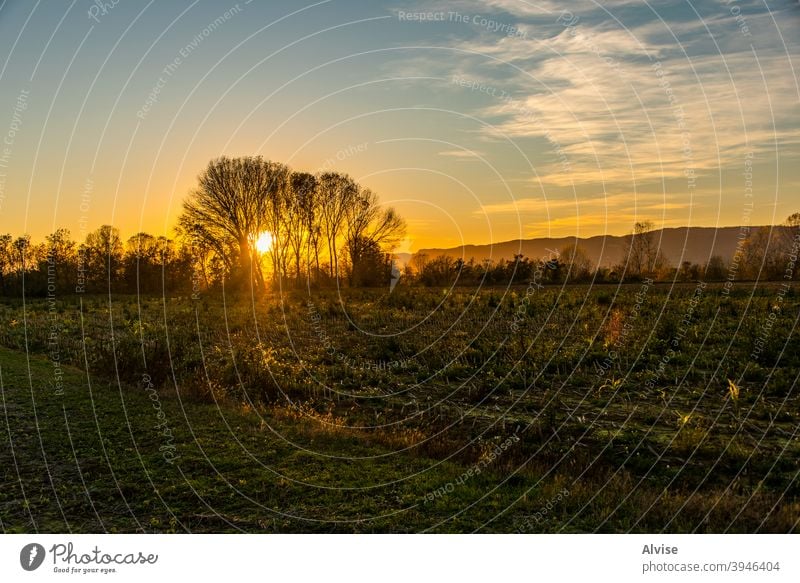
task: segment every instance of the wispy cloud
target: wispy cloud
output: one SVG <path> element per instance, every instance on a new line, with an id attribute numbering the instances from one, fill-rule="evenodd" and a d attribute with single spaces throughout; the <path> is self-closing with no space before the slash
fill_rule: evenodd
<path id="1" fill-rule="evenodd" d="M 628 192 L 607 196 L 585 197 L 569 199 L 547 199 L 543 197 L 528 197 L 506 202 L 483 205 L 472 213 L 476 216 L 527 214 L 531 213 L 544 214 L 570 212 L 572 217 L 585 213 L 594 212 L 598 209 L 624 208 L 631 211 L 644 209 L 652 211 L 673 210 L 689 208 L 690 204 L 689 200 L 680 200 L 680 195 L 666 195 L 662 193 L 642 193 L 636 194 Z"/>
<path id="2" fill-rule="evenodd" d="M 465 149 L 463 150 L 455 149 L 453 150 L 440 151 L 438 155 L 451 158 L 468 161 L 478 161 L 482 157 L 486 157 L 485 153 L 478 150 L 473 150 Z"/>
<path id="3" fill-rule="evenodd" d="M 564 185 L 589 182 L 650 181 L 715 170 L 729 164 L 742 163 L 746 152 L 774 151 L 776 143 L 787 145 L 797 140 L 797 96 L 792 77 L 786 74 L 787 58 L 775 50 L 756 55 L 748 51 L 725 55 L 659 58 L 662 48 L 649 46 L 647 60 L 634 51 L 628 33 L 603 31 L 595 34 L 590 30 L 565 40 L 566 31 L 550 42 L 521 41 L 527 45 L 546 45 L 555 52 L 538 63 L 530 76 L 520 75 L 515 79 L 521 88 L 524 111 L 510 111 L 505 103 L 487 107 L 482 114 L 503 118 L 496 126 L 501 133 L 514 137 L 546 137 L 555 150 L 567 156 L 573 171 L 566 173 L 556 165 L 542 178 L 545 183 Z M 520 50 L 517 46 L 504 57 L 513 62 Z M 586 43 L 596 43 L 597 52 L 587 50 Z M 611 50 L 616 43 L 622 52 Z"/>
<path id="4" fill-rule="evenodd" d="M 776 147 L 786 155 L 797 155 L 800 95 L 786 48 L 777 42 L 763 44 L 748 38 L 725 6 L 719 5 L 710 17 L 669 21 L 655 18 L 624 28 L 614 21 L 559 17 L 552 3 L 494 0 L 481 4 L 521 19 L 520 28 L 531 16 L 551 15 L 555 29 L 551 33 L 523 38 L 484 33 L 457 46 L 475 56 L 461 56 L 452 67 L 475 80 L 498 79 L 512 99 L 497 99 L 476 113 L 494 124 L 483 130 L 488 139 L 544 138 L 550 146 L 549 164 L 539 164 L 540 180 L 544 185 L 566 186 L 597 183 L 634 185 L 684 177 L 688 189 L 693 188 L 693 178 L 744 165 L 745 154 L 752 151 L 756 160 L 774 158 Z M 746 33 L 761 40 L 774 32 L 773 15 L 764 10 L 748 15 Z M 631 4 L 620 0 L 614 6 Z"/>

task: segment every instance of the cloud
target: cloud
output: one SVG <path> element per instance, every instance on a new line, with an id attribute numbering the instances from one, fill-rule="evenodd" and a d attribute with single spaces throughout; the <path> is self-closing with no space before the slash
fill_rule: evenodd
<path id="1" fill-rule="evenodd" d="M 588 213 L 575 216 L 553 217 L 546 221 L 535 222 L 530 224 L 524 233 L 525 238 L 575 236 L 579 237 L 592 236 L 600 234 L 613 234 L 617 235 L 625 233 L 625 231 L 610 233 L 609 228 L 609 216 L 605 213 Z M 631 232 L 633 225 L 637 220 L 641 220 L 641 216 L 632 212 L 614 211 L 614 218 L 621 224 L 628 224 L 631 228 L 626 232 Z M 657 228 L 679 227 L 687 225 L 684 218 L 667 216 L 659 219 L 656 223 Z"/>
<path id="2" fill-rule="evenodd" d="M 594 2 L 588 2 L 582 0 L 443 0 L 434 4 L 428 2 L 424 4 L 428 9 L 443 10 L 457 10 L 471 13 L 502 12 L 518 18 L 526 18 L 548 16 L 556 16 L 566 9 L 575 12 L 599 11 L 626 6 L 641 5 L 641 0 L 605 0 Z"/>
<path id="3" fill-rule="evenodd" d="M 568 199 L 560 198 L 547 199 L 543 197 L 527 197 L 505 202 L 486 204 L 473 212 L 473 216 L 496 215 L 510 215 L 536 213 L 541 215 L 553 213 L 562 214 L 567 210 L 573 218 L 589 211 L 604 208 L 609 209 L 625 207 L 632 211 L 636 209 L 654 211 L 682 209 L 688 208 L 690 204 L 688 200 L 681 200 L 681 195 L 667 195 L 663 193 L 639 193 L 625 192 L 607 196 L 584 197 Z"/>
<path id="4" fill-rule="evenodd" d="M 479 157 L 484 157 L 487 155 L 485 153 L 477 150 L 446 150 L 438 153 L 438 155 L 446 157 L 455 158 L 461 160 L 465 160 L 470 161 L 479 160 Z"/>
<path id="5" fill-rule="evenodd" d="M 526 32 L 523 38 L 467 26 L 438 43 L 451 50 L 444 59 L 435 51 L 427 64 L 414 62 L 416 74 L 430 69 L 446 80 L 455 75 L 466 83 L 447 83 L 444 90 L 453 104 L 475 103 L 462 111 L 487 123 L 464 132 L 491 158 L 503 151 L 511 138 L 535 167 L 516 168 L 507 183 L 520 177 L 550 200 L 525 195 L 516 201 L 499 202 L 492 197 L 472 215 L 507 220 L 519 213 L 525 221 L 549 216 L 553 227 L 620 224 L 642 219 L 642 214 L 664 217 L 665 225 L 695 223 L 695 210 L 707 221 L 741 220 L 742 208 L 732 209 L 725 201 L 743 195 L 745 162 L 752 159 L 756 200 L 774 199 L 797 183 L 799 165 L 793 164 L 800 153 L 800 92 L 795 56 L 800 53 L 800 30 L 797 5 L 782 4 L 780 10 L 747 0 L 736 0 L 737 14 L 725 0 L 650 5 L 622 0 L 603 4 L 619 21 L 597 4 L 494 0 L 480 3 L 458 0 L 439 4 L 440 8 L 475 14 L 481 12 Z M 563 198 L 574 187 L 580 200 Z M 573 18 L 563 17 L 562 9 L 574 12 Z M 482 84 L 492 90 L 474 89 Z"/>
<path id="6" fill-rule="evenodd" d="M 451 67 L 464 77 L 499 85 L 512 99 L 498 99 L 474 113 L 493 124 L 481 130 L 489 140 L 543 138 L 549 149 L 545 163 L 536 163 L 542 185 L 565 186 L 587 184 L 640 184 L 684 177 L 687 190 L 693 188 L 694 178 L 741 166 L 750 151 L 757 162 L 774 158 L 776 147 L 785 155 L 798 155 L 798 88 L 789 56 L 798 47 L 796 39 L 788 49 L 779 42 L 755 42 L 745 36 L 726 6 L 704 5 L 711 17 L 691 20 L 642 20 L 627 29 L 608 19 L 593 22 L 585 17 L 566 27 L 556 23 L 556 30 L 543 38 L 521 38 L 485 33 L 456 45 L 466 53 L 453 55 Z M 488 6 L 522 18 L 548 11 L 551 5 L 501 0 L 492 0 Z M 775 37 L 773 13 L 748 13 L 747 30 L 756 39 Z"/>

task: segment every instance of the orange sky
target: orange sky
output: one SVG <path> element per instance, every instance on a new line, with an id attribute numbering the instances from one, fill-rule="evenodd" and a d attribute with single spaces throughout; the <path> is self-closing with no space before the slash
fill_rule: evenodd
<path id="1" fill-rule="evenodd" d="M 0 54 L 10 55 L 0 74 L 0 232 L 31 233 L 37 240 L 60 226 L 69 228 L 76 240 L 103 223 L 112 223 L 127 236 L 141 230 L 170 235 L 185 197 L 208 160 L 220 155 L 262 155 L 301 170 L 346 171 L 400 211 L 410 226 L 402 251 L 534 237 L 628 233 L 636 220 L 651 220 L 658 226 L 763 224 L 780 222 L 798 207 L 798 84 L 790 72 L 800 39 L 796 5 L 748 9 L 748 37 L 719 3 L 701 2 L 695 7 L 702 18 L 675 10 L 655 14 L 639 5 L 618 0 L 605 9 L 583 6 L 570 17 L 554 7 L 495 0 L 491 3 L 441 2 L 443 9 L 482 15 L 519 31 L 510 37 L 479 23 L 487 19 L 420 22 L 401 17 L 414 3 L 358 2 L 300 10 L 293 3 L 245 4 L 227 10 L 212 2 L 162 4 L 147 10 L 123 2 L 96 20 L 80 8 L 65 14 L 21 4 L 5 8 L 0 23 Z"/>

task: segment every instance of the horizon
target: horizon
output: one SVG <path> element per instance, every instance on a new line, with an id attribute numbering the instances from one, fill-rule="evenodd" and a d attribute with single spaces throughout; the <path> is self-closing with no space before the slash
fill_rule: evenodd
<path id="1" fill-rule="evenodd" d="M 171 233 L 182 205 L 208 161 L 221 155 L 257 155 L 301 169 L 346 171 L 406 217 L 409 232 L 400 252 L 500 241 L 629 233 L 636 221 L 652 220 L 657 228 L 704 225 L 778 224 L 794 210 L 792 196 L 800 182 L 796 136 L 800 123 L 795 113 L 800 87 L 790 74 L 800 41 L 797 3 L 741 4 L 739 18 L 727 7 L 707 0 L 693 7 L 700 20 L 670 4 L 658 15 L 645 6 L 621 0 L 604 7 L 532 5 L 503 0 L 483 4 L 470 1 L 339 3 L 328 0 L 313 5 L 189 2 L 143 8 L 123 3 L 100 9 L 97 4 L 77 5 L 61 15 L 6 1 L 0 8 L 0 43 L 9 56 L 0 69 L 0 133 L 0 231 L 19 230 L 39 239 L 63 226 L 81 240 L 89 225 L 112 224 L 125 233 Z"/>
<path id="2" fill-rule="evenodd" d="M 391 253 L 396 255 L 411 254 L 425 250 L 448 250 L 463 247 L 476 247 L 489 246 L 522 241 L 527 241 L 543 239 L 554 239 L 575 238 L 583 240 L 599 237 L 629 237 L 633 232 L 626 233 L 603 233 L 580 235 L 581 236 L 569 235 L 546 237 L 530 237 L 522 239 L 508 239 L 499 241 L 466 243 L 449 247 L 420 247 L 413 251 L 396 250 Z M 738 224 L 713 226 L 709 225 L 687 225 L 660 227 L 655 227 L 654 232 L 665 230 L 688 229 L 726 229 L 745 228 L 752 230 L 761 228 L 786 227 L 786 223 L 782 221 L 774 224 L 754 224 L 750 225 Z M 119 231 L 120 239 L 123 244 L 137 235 L 142 233 L 151 235 L 155 237 L 165 237 L 171 240 L 177 240 L 177 235 L 174 227 L 168 232 L 139 231 L 131 233 L 126 233 L 114 225 L 103 224 L 87 229 L 86 234 L 93 232 L 104 226 L 111 226 Z M 51 235 L 54 231 L 39 237 L 35 237 L 29 233 L 0 232 L 0 235 L 9 234 L 15 237 L 30 236 L 33 243 L 44 243 L 45 236 Z M 84 243 L 85 239 L 73 239 L 77 244 Z M 75 234 L 69 229 L 71 238 Z"/>
<path id="3" fill-rule="evenodd" d="M 460 247 L 479 246 L 487 246 L 522 241 L 526 241 L 548 239 L 556 239 L 575 238 L 579 240 L 583 240 L 601 237 L 617 237 L 622 238 L 632 236 L 632 232 L 618 234 L 610 233 L 600 233 L 593 235 L 582 235 L 578 237 L 574 235 L 569 235 L 549 237 L 533 237 L 522 239 L 513 239 L 495 242 L 481 243 L 468 243 L 447 248 L 432 247 L 424 248 L 422 250 L 439 249 L 451 249 Z M 727 229 L 745 228 L 752 230 L 763 228 L 785 227 L 787 226 L 783 222 L 775 224 L 735 225 L 706 226 L 704 225 L 690 225 L 659 227 L 654 229 L 654 233 L 666 230 L 689 229 L 714 229 L 718 230 Z"/>

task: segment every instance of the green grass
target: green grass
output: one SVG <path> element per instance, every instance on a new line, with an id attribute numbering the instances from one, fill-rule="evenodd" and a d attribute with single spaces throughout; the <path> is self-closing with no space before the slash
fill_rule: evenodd
<path id="1" fill-rule="evenodd" d="M 159 398 L 177 450 L 171 464 L 158 448 L 169 447 L 150 397 L 142 390 L 94 380 L 90 389 L 85 372 L 68 367 L 64 371 L 64 395 L 56 395 L 49 387 L 53 365 L 47 360 L 1 349 L 4 412 L 2 458 L 4 488 L 0 494 L 2 528 L 9 532 L 64 532 L 303 531 L 350 531 L 363 532 L 398 527 L 402 530 L 418 528 L 431 519 L 418 510 L 420 492 L 437 487 L 436 480 L 454 476 L 457 469 L 448 463 L 428 473 L 432 460 L 392 454 L 384 449 L 311 427 L 308 422 L 288 422 L 233 408 L 183 402 L 166 393 Z M 292 441 L 322 449 L 341 447 L 358 460 L 325 458 L 291 444 Z"/>
<path id="2" fill-rule="evenodd" d="M 7 302 L 0 309 L 0 362 L 2 383 L 0 528 L 7 532 L 514 532 L 755 532 L 796 531 L 800 508 L 796 339 L 787 332 L 798 299 L 791 295 L 759 363 L 748 361 L 752 338 L 768 309 L 773 287 L 722 301 L 717 290 L 704 295 L 676 355 L 650 386 L 646 384 L 685 312 L 693 287 L 651 289 L 630 341 L 619 340 L 623 324 L 629 321 L 637 287 L 594 289 L 577 286 L 561 291 L 553 289 L 532 297 L 518 332 L 508 329 L 525 291 L 445 294 L 435 290 L 401 290 L 395 295 L 359 290 L 346 295 L 347 316 L 339 309 L 337 297 L 322 292 L 313 298 L 320 326 L 310 324 L 306 297 L 288 296 L 282 306 L 270 299 L 224 305 L 218 300 L 140 300 L 130 297 L 70 299 L 56 305 L 61 388 L 48 343 L 52 313 L 45 302 Z M 400 336 L 364 336 L 358 328 L 385 333 L 401 329 L 440 305 L 442 322 L 468 315 L 440 341 L 441 321 Z M 607 374 L 597 375 L 597 366 L 613 347 L 618 354 Z M 364 368 L 364 363 L 404 361 L 398 368 Z M 519 439 L 492 460 L 492 450 L 516 435 Z M 732 403 L 728 378 L 742 390 Z M 154 380 L 153 391 L 143 381 L 145 373 Z M 335 345 L 333 353 L 325 349 L 325 336 Z"/>

